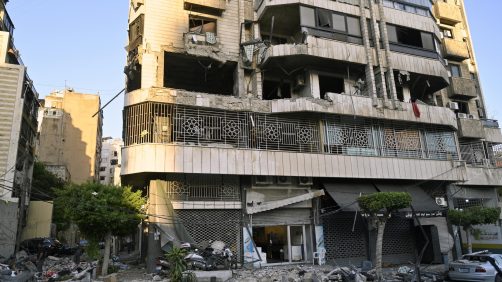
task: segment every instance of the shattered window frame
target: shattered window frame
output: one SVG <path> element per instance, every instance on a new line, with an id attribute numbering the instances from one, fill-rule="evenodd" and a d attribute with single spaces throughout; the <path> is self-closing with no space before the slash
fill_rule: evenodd
<path id="1" fill-rule="evenodd" d="M 206 32 L 210 32 L 215 34 L 216 36 L 217 34 L 217 19 L 205 17 L 194 15 L 189 15 L 188 24 L 188 28 L 190 33 L 205 34 Z M 196 24 L 197 21 L 200 21 L 200 25 Z M 211 24 L 214 24 L 214 27 L 211 27 Z"/>

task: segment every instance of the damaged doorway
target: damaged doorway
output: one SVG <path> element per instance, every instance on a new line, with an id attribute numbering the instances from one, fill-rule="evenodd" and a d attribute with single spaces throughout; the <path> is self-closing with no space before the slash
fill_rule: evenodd
<path id="1" fill-rule="evenodd" d="M 306 254 L 307 250 L 306 245 L 306 229 L 305 225 L 279 225 L 275 226 L 253 226 L 253 239 L 261 256 L 264 263 L 267 264 L 283 263 L 302 262 L 306 261 Z"/>

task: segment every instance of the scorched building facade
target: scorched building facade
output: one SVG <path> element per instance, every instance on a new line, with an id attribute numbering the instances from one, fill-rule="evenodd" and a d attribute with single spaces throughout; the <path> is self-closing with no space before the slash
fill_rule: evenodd
<path id="1" fill-rule="evenodd" d="M 163 248 L 170 241 L 224 240 L 245 261 L 258 261 L 262 264 L 309 261 L 325 249 L 327 261 L 355 263 L 372 259 L 374 252 L 374 233 L 358 210 L 357 196 L 384 191 L 407 191 L 412 195 L 414 207 L 433 242 L 429 247 L 427 261 L 441 261 L 441 254 L 451 254 L 453 245 L 445 217 L 450 194 L 463 187 L 470 174 L 458 142 L 463 123 L 456 118 L 460 108 L 450 102 L 449 87 L 455 79 L 444 55 L 444 36 L 436 18 L 436 5 L 448 4 L 461 9 L 456 3 L 435 3 L 427 0 L 371 1 L 362 0 L 270 1 L 177 0 L 173 1 L 131 1 L 129 17 L 129 38 L 127 67 L 127 91 L 125 99 L 122 163 L 122 183 L 145 189 L 149 196 L 149 252 L 153 244 Z M 423 239 L 415 235 L 416 224 L 408 209 L 392 217 L 386 229 L 384 244 L 384 261 L 391 263 L 407 262 L 414 259 Z M 476 128 L 484 134 L 490 132 L 494 144 L 501 141 L 500 132 L 495 126 Z M 494 193 L 497 182 L 483 187 L 482 193 Z"/>

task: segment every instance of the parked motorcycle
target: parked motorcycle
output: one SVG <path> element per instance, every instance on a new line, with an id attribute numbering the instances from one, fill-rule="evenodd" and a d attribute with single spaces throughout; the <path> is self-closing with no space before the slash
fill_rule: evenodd
<path id="1" fill-rule="evenodd" d="M 201 244 L 202 250 L 200 250 L 188 243 L 184 243 L 181 247 L 187 250 L 188 254 L 184 258 L 187 263 L 188 269 L 199 270 L 214 270 L 221 266 L 228 270 L 230 267 L 233 254 L 226 244 L 220 241 L 215 241 L 213 242 L 209 242 L 209 244 Z"/>

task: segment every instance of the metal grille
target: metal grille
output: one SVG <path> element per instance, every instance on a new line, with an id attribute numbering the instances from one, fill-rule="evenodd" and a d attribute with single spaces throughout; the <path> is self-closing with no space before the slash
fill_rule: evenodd
<path id="1" fill-rule="evenodd" d="M 410 261 L 414 261 L 415 257 L 415 251 L 416 247 L 413 228 L 412 221 L 404 218 L 396 217 L 391 217 L 387 222 L 385 227 L 382 250 L 384 262 L 396 264 L 407 263 Z"/>
<path id="2" fill-rule="evenodd" d="M 367 239 L 365 225 L 362 218 L 358 216 L 354 226 L 354 213 L 346 214 L 341 213 L 323 218 L 324 237 L 326 250 L 326 257 L 329 262 L 333 260 L 338 264 L 358 264 L 362 261 L 367 260 Z M 353 225 L 354 227 L 354 231 L 352 231 Z"/>
<path id="3" fill-rule="evenodd" d="M 320 142 L 318 122 L 307 120 L 291 119 L 281 118 L 264 115 L 251 115 L 251 118 L 255 117 L 256 126 L 254 127 L 254 131 L 256 134 L 256 143 L 254 147 L 258 149 L 273 150 L 298 151 L 301 152 L 320 152 Z"/>
<path id="4" fill-rule="evenodd" d="M 170 176 L 167 180 L 167 193 L 171 199 L 175 200 L 194 201 L 206 201 L 210 200 L 223 201 L 240 201 L 239 179 L 238 176 L 199 175 L 191 175 L 187 177 L 186 175 L 177 175 L 175 176 Z"/>
<path id="5" fill-rule="evenodd" d="M 488 143 L 487 146 L 487 152 L 492 165 L 495 167 L 499 168 L 502 167 L 502 144 L 492 143 Z"/>
<path id="6" fill-rule="evenodd" d="M 217 240 L 225 242 L 229 247 L 239 261 L 241 257 L 242 241 L 241 210 L 176 210 L 175 212 L 183 223 L 188 232 L 195 241 L 197 243 L 210 240 L 214 241 Z"/>
<path id="7" fill-rule="evenodd" d="M 474 165 L 483 165 L 484 163 L 484 159 L 486 159 L 486 156 L 485 149 L 482 142 L 475 142 L 473 143 L 464 143 L 460 144 L 460 149 L 462 160 L 466 161 L 467 164 Z"/>
<path id="8" fill-rule="evenodd" d="M 271 115 L 246 112 L 217 111 L 160 103 L 147 102 L 124 108 L 124 138 L 126 146 L 143 143 L 181 143 L 189 145 L 239 148 L 250 149 L 270 150 L 367 156 L 381 156 L 407 158 L 418 158 L 443 160 L 458 159 L 455 133 L 444 128 L 398 122 L 392 122 L 370 119 L 355 119 L 341 116 L 331 115 L 321 119 L 297 118 L 282 118 Z"/>

